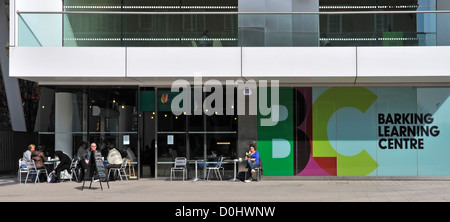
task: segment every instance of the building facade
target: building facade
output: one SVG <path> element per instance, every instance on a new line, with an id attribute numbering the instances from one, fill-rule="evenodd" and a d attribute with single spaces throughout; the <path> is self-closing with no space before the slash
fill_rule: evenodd
<path id="1" fill-rule="evenodd" d="M 98 1 L 72 0 L 10 0 L 10 77 L 37 82 L 41 88 L 38 113 L 34 130 L 39 134 L 37 142 L 51 151 L 62 150 L 74 157 L 79 146 L 84 142 L 97 142 L 102 149 L 109 143 L 113 144 L 134 161 L 138 177 L 167 177 L 175 157 L 182 156 L 194 161 L 222 156 L 230 160 L 243 157 L 250 143 L 256 143 L 261 156 L 265 176 L 450 176 L 449 149 L 445 139 L 450 136 L 449 125 L 450 66 L 447 61 L 450 51 L 450 31 L 448 27 L 450 3 L 432 0 L 401 0 L 370 1 L 332 0 L 217 0 L 213 1 L 191 0 L 139 1 L 114 0 Z"/>

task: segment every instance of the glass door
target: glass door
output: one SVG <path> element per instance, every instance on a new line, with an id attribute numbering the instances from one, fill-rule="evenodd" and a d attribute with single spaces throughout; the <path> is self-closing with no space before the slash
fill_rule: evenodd
<path id="1" fill-rule="evenodd" d="M 140 102 L 139 126 L 140 140 L 141 145 L 140 148 L 140 177 L 145 178 L 154 178 L 156 170 L 156 132 L 156 123 L 155 94 L 155 89 L 151 87 L 141 87 L 139 96 Z"/>
<path id="2" fill-rule="evenodd" d="M 170 170 L 176 157 L 187 157 L 186 128 L 186 115 L 183 114 L 179 115 L 174 114 L 171 109 L 171 103 L 173 99 L 178 93 L 169 91 L 171 89 L 161 88 L 157 90 L 157 95 L 156 99 L 157 109 L 156 115 L 157 119 L 157 177 L 166 177 L 170 176 Z"/>

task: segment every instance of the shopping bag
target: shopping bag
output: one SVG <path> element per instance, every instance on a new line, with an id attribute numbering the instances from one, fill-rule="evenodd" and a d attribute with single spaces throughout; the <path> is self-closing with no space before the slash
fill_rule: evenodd
<path id="1" fill-rule="evenodd" d="M 50 183 L 54 183 L 55 181 L 55 173 L 51 173 L 48 175 L 47 182 Z"/>

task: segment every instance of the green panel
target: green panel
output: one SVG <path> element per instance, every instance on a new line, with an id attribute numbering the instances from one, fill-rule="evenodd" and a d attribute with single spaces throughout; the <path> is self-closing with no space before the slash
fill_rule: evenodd
<path id="1" fill-rule="evenodd" d="M 171 105 L 172 101 L 180 92 L 162 91 L 158 91 L 157 104 L 158 102 L 158 111 L 172 111 L 171 109 Z M 183 105 L 182 103 L 181 106 Z"/>
<path id="2" fill-rule="evenodd" d="M 261 126 L 261 118 L 270 118 L 270 114 L 266 116 L 262 116 L 258 111 L 258 116 L 257 149 L 259 152 L 263 164 L 264 176 L 290 176 L 294 175 L 293 146 L 293 88 L 279 88 L 280 121 L 275 126 Z M 270 87 L 267 94 L 268 100 L 268 105 L 270 108 Z M 258 90 L 258 98 L 260 94 L 261 87 Z"/>
<path id="3" fill-rule="evenodd" d="M 141 112 L 148 111 L 155 111 L 154 105 L 155 103 L 155 95 L 154 91 L 141 91 L 140 94 L 140 110 Z"/>

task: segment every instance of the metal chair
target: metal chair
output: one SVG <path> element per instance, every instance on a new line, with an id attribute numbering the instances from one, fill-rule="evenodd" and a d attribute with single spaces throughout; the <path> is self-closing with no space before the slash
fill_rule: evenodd
<path id="1" fill-rule="evenodd" d="M 222 178 L 220 174 L 220 169 L 223 169 L 222 165 L 223 163 L 223 157 L 220 157 L 219 160 L 218 160 L 216 165 L 212 167 L 207 167 L 208 172 L 207 176 L 207 180 L 209 179 L 209 175 L 211 170 L 213 170 L 215 174 L 218 179 L 222 180 Z"/>
<path id="2" fill-rule="evenodd" d="M 46 168 L 45 167 L 43 168 L 38 169 L 40 170 L 39 174 L 44 173 L 45 173 L 46 177 L 44 178 L 48 178 L 48 172 Z"/>
<path id="3" fill-rule="evenodd" d="M 123 181 L 122 176 L 122 172 L 123 174 L 123 175 L 126 179 L 128 182 L 128 178 L 127 175 L 125 171 L 125 169 L 127 165 L 129 160 L 124 159 L 122 163 L 119 168 L 110 168 L 108 174 L 108 179 L 112 170 L 115 174 L 117 172 L 119 174 L 121 181 Z"/>
<path id="4" fill-rule="evenodd" d="M 256 181 L 257 181 L 259 182 L 262 176 L 262 167 L 258 167 L 254 168 L 256 176 Z M 245 172 L 245 177 L 247 178 L 248 171 Z"/>
<path id="5" fill-rule="evenodd" d="M 19 169 L 18 170 L 18 182 L 21 183 L 21 177 L 22 173 L 27 173 L 28 175 L 29 169 L 27 167 L 27 162 L 24 158 L 20 158 L 18 162 Z"/>
<path id="6" fill-rule="evenodd" d="M 35 160 L 30 160 L 32 161 L 27 163 L 28 172 L 25 180 L 25 183 L 26 185 L 29 175 L 33 175 L 35 176 L 34 181 L 35 184 L 37 180 L 38 181 L 40 182 L 39 177 L 40 172 L 41 170 L 36 169 L 36 167 L 34 161 Z"/>
<path id="7" fill-rule="evenodd" d="M 259 166 L 255 168 L 254 168 L 256 175 L 256 181 L 260 182 L 258 181 L 260 181 L 263 174 L 263 170 L 261 158 L 259 158 Z M 245 174 L 245 178 L 247 178 L 248 171 L 246 171 Z"/>
<path id="8" fill-rule="evenodd" d="M 170 181 L 172 181 L 172 177 L 174 172 L 178 171 L 182 171 L 183 173 L 183 180 L 184 182 L 186 169 L 187 159 L 184 157 L 176 157 L 175 160 L 174 167 L 171 168 L 170 177 Z"/>
<path id="9" fill-rule="evenodd" d="M 70 171 L 71 171 L 70 176 L 70 180 L 71 182 L 74 174 L 75 176 L 75 178 L 78 182 L 78 177 L 76 171 L 79 159 L 77 158 L 73 158 L 70 166 Z"/>

